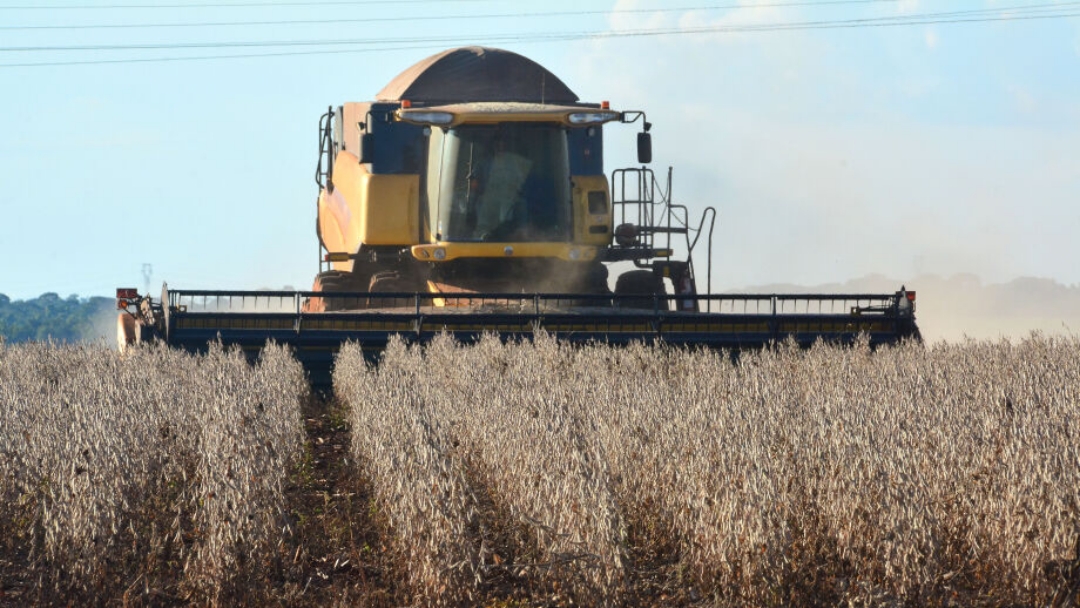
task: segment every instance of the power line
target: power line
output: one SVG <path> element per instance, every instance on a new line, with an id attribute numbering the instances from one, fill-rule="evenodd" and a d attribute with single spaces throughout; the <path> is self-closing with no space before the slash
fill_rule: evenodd
<path id="1" fill-rule="evenodd" d="M 438 37 L 346 39 L 338 40 L 293 40 L 171 43 L 159 43 L 108 45 L 44 46 L 34 47 L 0 47 L 0 52 L 56 52 L 61 51 L 76 52 L 101 51 L 146 50 L 212 49 L 243 48 L 289 47 L 393 44 L 402 43 L 420 43 L 451 42 L 462 39 L 459 35 Z M 475 38 L 473 40 L 494 41 L 516 40 L 521 34 L 505 34 Z M 574 35 L 589 36 L 595 32 L 580 32 Z M 529 36 L 545 37 L 549 34 L 538 33 Z M 550 34 L 557 37 L 561 34 Z"/>
<path id="2" fill-rule="evenodd" d="M 1008 15 L 977 17 L 937 18 L 910 16 L 902 20 L 887 22 L 874 22 L 866 20 L 857 20 L 830 22 L 784 23 L 751 25 L 728 28 L 721 27 L 717 28 L 708 27 L 645 31 L 630 31 L 619 35 L 632 36 L 643 36 L 683 34 L 732 33 L 828 29 L 847 29 L 865 27 L 879 27 L 965 23 L 1038 20 L 1080 17 L 1080 11 L 1049 14 Z"/>
<path id="3" fill-rule="evenodd" d="M 160 63 L 207 60 L 238 59 L 273 57 L 286 57 L 316 55 L 355 54 L 374 52 L 384 52 L 405 50 L 444 49 L 444 45 L 429 44 L 361 49 L 320 50 L 312 51 L 289 51 L 262 53 L 209 55 L 144 58 L 127 58 L 96 60 L 85 60 L 16 64 L 0 64 L 0 68 L 12 67 L 61 66 L 145 63 Z"/>
<path id="4" fill-rule="evenodd" d="M 1012 20 L 1024 18 L 1053 18 L 1075 16 L 1067 11 L 1039 14 L 1002 14 L 1001 9 L 970 9 L 968 10 L 893 16 L 779 23 L 747 24 L 731 26 L 715 26 L 667 28 L 610 32 L 570 32 L 486 35 L 471 38 L 478 41 L 499 41 L 570 36 L 575 39 L 604 37 L 609 35 L 624 36 L 647 36 L 698 33 L 719 33 L 797 29 L 831 29 L 841 27 L 864 27 L 894 24 L 926 24 L 928 19 L 933 23 L 946 23 L 964 21 L 983 21 Z M 0 52 L 67 52 L 202 49 L 301 47 L 450 42 L 463 39 L 461 35 L 387 38 L 241 41 L 179 42 L 155 43 L 67 45 L 53 45 L 0 47 Z M 1038 5 L 1027 8 L 1042 8 L 1050 5 Z"/>
<path id="5" fill-rule="evenodd" d="M 710 26 L 695 28 L 665 28 L 621 31 L 511 34 L 473 38 L 473 42 L 499 42 L 532 43 L 594 39 L 735 33 L 876 27 L 1054 19 L 1080 17 L 1080 11 L 1036 14 L 1008 15 L 971 14 L 1003 11 L 995 9 L 858 19 L 723 26 Z M 194 43 L 190 46 L 160 45 L 101 45 L 97 47 L 55 47 L 41 50 L 126 50 L 193 48 L 220 48 L 272 46 L 326 46 L 388 44 L 407 44 L 407 46 L 366 48 L 362 49 L 326 49 L 307 51 L 286 51 L 263 53 L 144 58 L 132 58 L 0 64 L 0 68 L 182 61 L 354 53 L 430 48 L 434 44 L 458 41 L 461 37 L 419 37 L 375 40 L 325 41 L 294 41 L 231 43 Z M 16 51 L 29 49 L 10 49 L 0 48 L 0 51 Z"/>
<path id="6" fill-rule="evenodd" d="M 420 15 L 334 19 L 333 23 L 366 23 L 439 20 L 486 19 L 576 16 L 704 11 L 734 10 L 768 8 L 886 3 L 894 4 L 899 0 L 820 0 L 816 1 L 796 1 L 749 5 L 737 4 L 647 9 L 626 9 L 524 12 L 458 15 Z M 0 25 L 0 30 L 76 30 L 99 29 L 175 28 L 190 27 L 234 27 L 327 24 L 327 19 L 294 19 L 288 20 L 201 22 L 181 22 L 134 24 L 32 25 Z"/>
<path id="7" fill-rule="evenodd" d="M 358 5 L 377 5 L 426 3 L 433 4 L 437 2 L 489 2 L 498 0 L 324 0 L 309 2 L 252 2 L 246 3 L 224 2 L 189 4 L 123 4 L 101 5 L 40 5 L 0 6 L 0 10 L 84 10 L 107 9 L 111 10 L 124 9 L 179 9 L 202 8 L 235 8 L 258 7 L 298 7 Z"/>

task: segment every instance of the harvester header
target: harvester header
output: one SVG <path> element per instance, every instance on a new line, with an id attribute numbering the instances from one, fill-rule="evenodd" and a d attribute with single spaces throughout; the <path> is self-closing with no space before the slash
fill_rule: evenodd
<path id="1" fill-rule="evenodd" d="M 567 341 L 652 342 L 731 349 L 756 348 L 790 337 L 805 345 L 820 339 L 845 342 L 865 333 L 874 345 L 919 336 L 914 321 L 914 292 L 832 295 L 711 295 L 711 243 L 716 210 L 705 206 L 697 219 L 671 199 L 671 169 L 662 181 L 647 166 L 652 160 L 650 124 L 640 110 L 613 110 L 609 102 L 584 103 L 554 74 L 523 56 L 497 49 L 466 47 L 435 54 L 404 71 L 370 101 L 331 106 L 319 122 L 317 226 L 319 268 L 310 291 L 260 292 L 165 290 L 158 301 L 119 289 L 121 344 L 157 339 L 195 350 L 216 339 L 255 351 L 270 338 L 293 346 L 315 375 L 324 372 L 340 344 L 352 339 L 377 352 L 395 334 L 421 343 L 444 331 L 466 342 L 492 331 L 510 340 L 545 331 Z M 638 123 L 637 155 L 640 166 L 604 172 L 604 129 Z M 699 290 L 699 271 L 706 287 Z"/>

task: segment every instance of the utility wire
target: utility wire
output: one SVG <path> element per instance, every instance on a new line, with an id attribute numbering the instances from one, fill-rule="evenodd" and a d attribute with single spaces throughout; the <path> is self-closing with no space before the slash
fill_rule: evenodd
<path id="1" fill-rule="evenodd" d="M 150 58 L 127 58 L 79 61 L 69 61 L 19 64 L 0 64 L 0 68 L 11 67 L 59 66 L 115 64 L 142 63 L 157 63 L 208 60 L 255 58 L 272 57 L 286 57 L 316 55 L 355 54 L 407 50 L 438 49 L 445 49 L 444 45 L 431 43 L 430 44 L 360 49 L 319 50 L 311 51 L 291 51 L 260 53 L 162 57 Z"/>
<path id="2" fill-rule="evenodd" d="M 735 33 L 876 27 L 1053 19 L 1080 17 L 1080 10 L 1051 13 L 1022 15 L 978 14 L 987 12 L 1000 13 L 998 9 L 989 10 L 961 11 L 877 18 L 723 26 L 710 26 L 695 28 L 667 28 L 617 31 L 516 34 L 507 34 L 474 38 L 471 42 L 499 42 L 532 43 L 594 39 Z M 407 46 L 380 47 L 360 49 L 325 49 L 309 51 L 287 51 L 263 53 L 144 58 L 136 58 L 0 64 L 0 68 L 156 62 L 352 53 L 428 48 L 436 44 L 461 40 L 457 37 L 426 37 L 371 40 L 250 42 L 234 43 L 191 43 L 187 46 L 171 45 L 108 45 L 73 47 L 43 47 L 35 50 L 129 50 L 195 48 L 222 48 L 276 46 L 327 46 L 387 44 L 406 44 Z M 0 47 L 0 51 L 23 51 L 36 49 Z"/>
<path id="3" fill-rule="evenodd" d="M 189 4 L 123 4 L 101 5 L 38 5 L 0 6 L 0 10 L 84 10 L 107 9 L 111 10 L 122 9 L 178 9 L 201 8 L 237 8 L 260 7 L 290 7 L 386 5 L 401 4 L 435 4 L 439 2 L 490 2 L 498 0 L 324 0 L 309 2 L 254 2 L 246 3 L 224 2 Z"/>
<path id="4" fill-rule="evenodd" d="M 832 20 L 690 27 L 613 31 L 593 31 L 558 33 L 509 34 L 473 36 L 472 41 L 517 41 L 533 39 L 571 39 L 671 35 L 699 33 L 730 33 L 737 32 L 841 28 L 983 21 L 1012 20 L 1030 18 L 1056 18 L 1077 16 L 1076 10 L 1037 14 L 1002 14 L 1001 9 L 972 9 L 959 11 Z M 224 41 L 78 45 L 0 46 L 0 53 L 23 52 L 78 52 L 101 51 L 202 49 L 341 46 L 450 42 L 461 40 L 463 36 L 459 35 L 387 38 L 245 41 Z"/>
<path id="5" fill-rule="evenodd" d="M 459 15 L 418 15 L 383 17 L 347 18 L 334 18 L 332 23 L 368 23 L 414 21 L 551 17 L 680 12 L 732 10 L 768 8 L 886 3 L 894 4 L 899 0 L 822 0 L 818 1 L 798 1 L 748 5 L 736 4 L 684 7 L 593 10 L 524 12 Z M 129 24 L 37 25 L 0 25 L 0 30 L 70 30 L 203 27 L 234 27 L 327 24 L 327 19 L 204 22 L 184 22 Z"/>
<path id="6" fill-rule="evenodd" d="M 910 16 L 904 20 L 888 22 L 875 22 L 863 20 L 853 20 L 845 22 L 809 22 L 805 23 L 748 25 L 729 28 L 719 27 L 684 28 L 680 29 L 628 31 L 617 35 L 630 37 L 637 36 L 650 36 L 682 34 L 733 33 L 829 29 L 845 29 L 867 27 L 879 27 L 965 23 L 1037 20 L 1080 17 L 1080 10 L 1071 12 L 1022 15 L 980 16 L 949 18 L 934 18 Z"/>

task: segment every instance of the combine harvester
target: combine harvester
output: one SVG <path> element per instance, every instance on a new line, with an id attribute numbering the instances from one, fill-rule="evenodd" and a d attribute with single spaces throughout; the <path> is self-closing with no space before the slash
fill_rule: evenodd
<path id="1" fill-rule="evenodd" d="M 293 347 L 317 384 L 326 382 L 334 354 L 342 343 L 353 339 L 375 353 L 394 335 L 424 343 L 443 331 L 466 343 L 490 332 L 514 340 L 543 330 L 564 341 L 621 344 L 637 341 L 731 349 L 759 348 L 791 337 L 804 346 L 819 340 L 848 342 L 865 333 L 873 346 L 919 337 L 914 315 L 915 293 L 903 289 L 891 294 L 712 295 L 709 286 L 714 208 L 708 208 L 692 223 L 686 206 L 672 204 L 670 168 L 662 185 L 647 165 L 651 160 L 651 133 L 643 111 L 613 111 L 607 102 L 584 103 L 555 75 L 523 56 L 497 49 L 470 47 L 450 50 L 425 59 L 400 74 L 371 101 L 331 108 L 319 122 L 318 205 L 319 268 L 311 292 L 171 290 L 166 287 L 158 301 L 129 289 L 118 290 L 120 344 L 157 340 L 199 351 L 217 339 L 255 353 L 270 339 Z M 642 125 L 636 139 L 639 167 L 603 172 L 603 128 L 614 123 Z M 703 236 L 706 253 L 703 294 L 692 255 Z M 615 278 L 612 291 L 609 271 L 629 267 Z M 685 251 L 687 259 L 675 259 L 675 243 Z"/>

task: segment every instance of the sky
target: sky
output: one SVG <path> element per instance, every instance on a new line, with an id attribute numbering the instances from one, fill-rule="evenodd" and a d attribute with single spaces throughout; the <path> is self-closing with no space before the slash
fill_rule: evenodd
<path id="1" fill-rule="evenodd" d="M 328 106 L 371 99 L 396 74 L 425 57 L 450 47 L 478 44 L 516 51 L 554 71 L 584 101 L 609 100 L 614 109 L 645 111 L 653 126 L 654 168 L 662 178 L 673 167 L 673 199 L 699 216 L 708 205 L 717 208 L 711 275 L 714 292 L 771 284 L 821 285 L 878 275 L 905 282 L 924 276 L 973 276 L 988 284 L 1035 276 L 1073 287 L 1080 277 L 1080 2 L 1041 0 L 700 0 L 390 1 L 120 0 L 0 0 L 0 267 L 0 292 L 19 300 L 44 294 L 110 295 L 117 286 L 144 286 L 143 264 L 152 265 L 151 285 L 202 289 L 308 288 L 318 268 L 315 228 L 317 123 Z M 606 170 L 634 165 L 635 125 L 607 127 Z M 694 252 L 701 276 L 705 245 Z"/>

